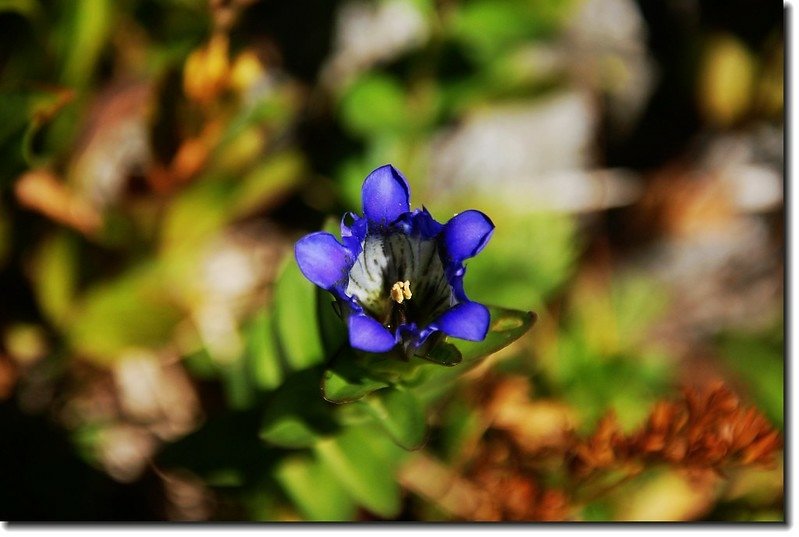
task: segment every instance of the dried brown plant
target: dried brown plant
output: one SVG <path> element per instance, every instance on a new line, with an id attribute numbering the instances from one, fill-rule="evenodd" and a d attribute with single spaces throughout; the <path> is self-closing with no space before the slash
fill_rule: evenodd
<path id="1" fill-rule="evenodd" d="M 574 475 L 585 477 L 597 471 L 623 466 L 647 465 L 665 463 L 689 470 L 709 469 L 719 472 L 734 466 L 774 464 L 776 454 L 782 446 L 782 437 L 756 408 L 743 406 L 738 397 L 723 384 L 718 383 L 703 390 L 693 388 L 684 390 L 682 399 L 675 401 L 661 401 L 656 404 L 644 426 L 631 434 L 623 434 L 613 414 L 609 414 L 601 420 L 595 432 L 586 439 L 576 440 L 570 454 L 570 468 Z"/>
<path id="2" fill-rule="evenodd" d="M 460 470 L 437 463 L 448 479 L 432 479 L 445 487 L 447 493 L 430 489 L 430 457 L 409 465 L 403 485 L 431 500 L 457 518 L 466 520 L 563 521 L 580 519 L 581 505 L 612 493 L 647 470 L 665 464 L 682 475 L 707 499 L 686 517 L 692 519 L 707 511 L 714 500 L 714 490 L 727 471 L 739 467 L 773 465 L 782 446 L 781 435 L 756 408 L 745 406 L 733 392 L 721 383 L 685 390 L 679 399 L 657 401 L 643 425 L 631 432 L 625 432 L 612 412 L 605 415 L 590 435 L 582 436 L 575 432 L 573 417 L 567 408 L 547 406 L 545 402 L 532 400 L 529 391 L 529 382 L 521 377 L 482 377 L 475 399 L 482 410 L 482 427 L 459 463 Z M 409 472 L 419 464 L 418 472 Z"/>

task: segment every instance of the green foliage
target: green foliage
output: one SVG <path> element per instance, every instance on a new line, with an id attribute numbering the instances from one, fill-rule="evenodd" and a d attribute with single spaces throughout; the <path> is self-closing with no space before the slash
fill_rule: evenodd
<path id="1" fill-rule="evenodd" d="M 329 469 L 349 495 L 359 503 L 376 514 L 389 518 L 397 515 L 400 508 L 400 488 L 393 475 L 402 456 L 397 448 L 392 448 L 389 440 L 371 427 L 348 427 L 340 436 L 319 441 L 314 447 L 314 453 Z"/>
<path id="2" fill-rule="evenodd" d="M 275 328 L 277 332 L 280 350 L 288 366 L 295 371 L 321 363 L 326 359 L 318 323 L 314 322 L 318 310 L 316 305 L 317 295 L 315 286 L 304 277 L 294 259 L 289 257 L 277 282 L 275 292 Z"/>
<path id="3" fill-rule="evenodd" d="M 62 67 L 60 79 L 65 85 L 82 88 L 89 84 L 96 65 L 110 32 L 114 14 L 110 0 L 87 0 L 82 2 L 64 3 L 65 11 L 62 15 L 65 23 L 61 28 L 62 33 L 57 36 L 57 49 L 62 56 L 60 63 Z"/>
<path id="4" fill-rule="evenodd" d="M 371 396 L 363 399 L 362 404 L 366 410 L 385 430 L 398 445 L 409 450 L 419 449 L 425 441 L 427 429 L 425 411 L 420 402 L 410 391 L 394 388 L 389 388 L 374 392 Z"/>
<path id="5" fill-rule="evenodd" d="M 60 326 L 67 322 L 74 297 L 76 293 L 78 265 L 77 244 L 74 238 L 65 233 L 61 233 L 52 237 L 47 241 L 42 243 L 37 253 L 35 267 L 34 287 L 39 303 L 51 322 Z"/>
<path id="6" fill-rule="evenodd" d="M 372 392 L 389 386 L 388 380 L 373 378 L 367 364 L 360 365 L 357 357 L 351 348 L 347 347 L 335 357 L 332 366 L 325 371 L 322 384 L 322 392 L 327 400 L 334 403 L 346 403 L 358 400 Z"/>
<path id="7" fill-rule="evenodd" d="M 77 351 L 98 362 L 109 362 L 131 347 L 158 348 L 169 343 L 174 328 L 183 315 L 165 288 L 160 266 L 152 262 L 131 270 L 116 280 L 98 284 L 86 291 L 77 301 L 67 329 L 70 342 Z"/>
<path id="8" fill-rule="evenodd" d="M 558 12 L 563 8 L 549 2 L 521 2 L 513 0 L 476 0 L 467 3 L 458 11 L 452 26 L 452 30 L 455 36 L 464 43 L 468 50 L 478 58 L 484 61 L 498 56 L 500 52 L 527 39 L 540 37 L 554 29 Z M 562 7 L 568 2 L 560 2 Z M 550 3 L 552 7 L 545 5 Z M 547 6 L 547 10 L 541 8 Z"/>
<path id="9" fill-rule="evenodd" d="M 22 91 L 0 86 L 0 157 L 0 188 L 6 188 L 12 179 L 28 165 L 34 164 L 36 160 L 32 146 L 33 138 L 42 127 L 49 112 L 60 105 L 58 99 L 64 97 L 56 92 L 42 91 Z"/>
<path id="10" fill-rule="evenodd" d="M 580 411 L 583 418 L 582 425 L 588 431 L 608 409 L 613 409 L 624 426 L 631 427 L 638 424 L 647 414 L 652 404 L 671 385 L 673 372 L 667 354 L 656 345 L 649 342 L 647 331 L 662 313 L 666 302 L 656 283 L 631 273 L 612 282 L 609 289 L 595 282 L 586 282 L 576 287 L 568 317 L 554 342 L 543 349 L 542 369 L 552 389 L 563 393 L 564 398 Z"/>
<path id="11" fill-rule="evenodd" d="M 330 466 L 323 463 L 317 459 L 305 456 L 296 456 L 291 458 L 284 459 L 276 468 L 275 475 L 278 481 L 306 519 L 313 521 L 349 521 L 355 516 L 356 505 L 332 472 Z"/>
<path id="12" fill-rule="evenodd" d="M 275 337 L 272 330 L 271 312 L 264 310 L 255 315 L 247 332 L 247 347 L 245 353 L 245 359 L 249 366 L 248 370 L 252 377 L 254 384 L 261 390 L 273 390 L 279 386 L 283 378 L 283 372 L 280 366 L 279 358 L 275 344 Z"/>
<path id="13" fill-rule="evenodd" d="M 407 112 L 405 104 L 405 93 L 397 82 L 386 76 L 376 76 L 372 75 L 361 79 L 351 86 L 342 101 L 341 108 L 342 117 L 346 125 L 355 133 L 365 136 L 396 132 L 407 128 Z"/>
<path id="14" fill-rule="evenodd" d="M 546 214 L 514 215 L 499 209 L 490 212 L 497 229 L 483 252 L 468 263 L 467 291 L 477 300 L 519 309 L 538 308 L 540 304 L 559 290 L 571 275 L 579 252 L 574 221 L 570 218 L 562 215 Z"/>
<path id="15" fill-rule="evenodd" d="M 379 36 L 387 50 L 349 49 L 336 28 L 336 8 L 312 2 L 302 17 L 283 17 L 275 2 L 0 0 L 0 27 L 7 45 L 0 54 L 0 266 L 4 301 L 0 319 L 0 413 L 20 411 L 4 434 L 14 445 L 31 431 L 17 426 L 47 416 L 37 427 L 69 436 L 82 464 L 93 472 L 83 478 L 53 462 L 69 449 L 57 443 L 50 451 L 31 441 L 30 452 L 5 462 L 27 478 L 7 489 L 14 502 L 59 515 L 124 496 L 100 515 L 119 516 L 129 502 L 133 511 L 158 496 L 157 517 L 183 504 L 177 476 L 187 477 L 187 490 L 213 507 L 179 515 L 222 519 L 345 521 L 368 517 L 452 519 L 437 500 L 400 487 L 398 473 L 413 457 L 437 456 L 455 485 L 486 460 L 470 458 L 485 444 L 504 441 L 520 431 L 491 432 L 495 408 L 474 393 L 474 384 L 518 376 L 529 382 L 531 403 L 558 408 L 542 417 L 522 406 L 532 430 L 568 415 L 578 433 L 593 431 L 598 419 L 613 409 L 626 429 L 635 425 L 692 370 L 654 336 L 669 307 L 668 288 L 645 273 L 626 273 L 624 247 L 609 267 L 586 253 L 625 237 L 614 229 L 638 224 L 619 212 L 603 223 L 607 213 L 580 215 L 511 209 L 494 197 L 494 185 L 460 185 L 455 177 L 433 177 L 441 163 L 434 152 L 478 115 L 512 102 L 530 108 L 549 92 L 580 87 L 612 143 L 624 147 L 624 134 L 612 132 L 614 106 L 606 86 L 634 74 L 615 50 L 636 55 L 647 47 L 597 47 L 596 55 L 564 31 L 582 2 L 555 0 L 408 0 L 395 30 L 417 32 L 418 41 Z M 416 352 L 366 353 L 349 348 L 346 327 L 329 294 L 305 280 L 291 254 L 290 243 L 328 216 L 324 229 L 338 234 L 338 214 L 361 209 L 361 184 L 370 170 L 389 161 L 403 171 L 412 185 L 414 208 L 426 204 L 439 219 L 472 206 L 488 213 L 497 227 L 484 252 L 467 262 L 466 291 L 476 301 L 492 305 L 490 331 L 481 343 L 435 336 Z M 784 325 L 766 331 L 725 329 L 695 347 L 778 427 L 784 428 Z M 779 520 L 782 489 L 775 472 L 732 480 L 712 515 L 727 520 Z M 764 75 L 735 115 L 743 136 L 772 90 L 781 102 L 782 41 L 772 36 L 776 69 L 760 61 L 751 46 L 744 67 Z M 143 387 L 119 374 L 120 358 L 143 351 L 180 379 Z M 116 429 L 146 438 L 141 472 L 135 483 L 119 483 L 102 473 L 139 449 L 135 442 L 111 445 Z M 247 257 L 254 242 L 269 252 L 241 272 L 235 258 L 214 274 L 206 259 L 228 235 L 246 243 L 233 257 Z M 591 522 L 612 519 L 631 498 L 624 490 L 576 505 L 571 515 Z M 514 453 L 512 458 L 547 486 L 567 487 L 563 461 Z M 212 36 L 227 39 L 223 55 L 191 74 L 186 61 L 205 52 Z M 23 173 L 45 170 L 54 181 L 26 198 L 16 187 Z M 102 137 L 114 138 L 92 174 L 77 165 Z M 705 91 L 734 70 L 714 71 L 712 60 L 696 78 Z M 86 208 L 103 223 L 96 233 L 75 224 L 76 209 Z M 604 162 L 605 137 L 592 133 L 592 164 Z M 209 99 L 192 97 L 187 81 L 206 87 Z M 648 155 L 626 154 L 607 161 L 647 161 Z M 154 482 L 159 490 L 145 501 L 135 496 Z M 716 46 L 707 50 L 734 60 L 735 50 Z M 121 125 L 133 126 L 125 141 L 113 137 Z M 312 50 L 318 34 L 332 49 Z M 129 397 L 145 399 L 147 413 L 131 404 Z M 707 91 L 696 102 L 708 109 Z M 642 482 L 655 475 L 645 467 Z"/>
<path id="16" fill-rule="evenodd" d="M 318 388 L 321 371 L 317 368 L 312 368 L 294 374 L 286 378 L 279 388 L 266 401 L 260 433 L 261 440 L 282 447 L 309 447 L 317 442 L 319 438 L 336 432 L 338 428 L 332 405 L 323 400 Z"/>
<path id="17" fill-rule="evenodd" d="M 737 375 L 745 376 L 753 398 L 757 405 L 776 426 L 784 428 L 784 391 L 779 387 L 784 386 L 785 361 L 784 348 L 783 327 L 781 323 L 772 329 L 752 334 L 725 334 L 720 337 L 720 345 L 725 361 Z"/>
<path id="18" fill-rule="evenodd" d="M 491 322 L 488 333 L 483 341 L 457 341 L 457 345 L 463 358 L 463 363 L 473 366 L 481 359 L 509 345 L 514 341 L 523 336 L 533 325 L 538 317 L 535 313 L 522 311 L 499 307 L 489 307 Z"/>

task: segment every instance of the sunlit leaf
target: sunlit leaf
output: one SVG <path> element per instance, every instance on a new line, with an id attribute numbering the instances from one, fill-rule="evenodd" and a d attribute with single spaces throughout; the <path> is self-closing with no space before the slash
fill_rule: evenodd
<path id="1" fill-rule="evenodd" d="M 288 151 L 273 156 L 262 164 L 258 166 L 242 177 L 238 184 L 231 202 L 230 217 L 252 214 L 255 210 L 262 211 L 270 208 L 286 197 L 294 189 L 299 185 L 303 168 L 303 159 L 300 153 L 292 151 Z"/>
<path id="2" fill-rule="evenodd" d="M 249 365 L 249 370 L 252 375 L 255 385 L 262 389 L 269 390 L 276 388 L 282 380 L 283 373 L 275 343 L 272 328 L 272 317 L 266 309 L 262 309 L 252 320 L 247 332 L 246 360 Z"/>
<path id="3" fill-rule="evenodd" d="M 266 442 L 277 446 L 289 448 L 295 448 L 310 447 L 318 440 L 319 436 L 300 416 L 290 415 L 279 416 L 262 428 L 259 434 L 260 438 Z"/>
<path id="4" fill-rule="evenodd" d="M 631 521 L 659 521 L 668 522 L 697 520 L 709 510 L 715 500 L 716 491 L 719 486 L 719 477 L 711 475 L 702 479 L 690 479 L 678 471 L 670 469 L 646 475 L 646 479 L 639 478 L 626 490 L 626 499 L 615 514 L 618 520 Z"/>
<path id="5" fill-rule="evenodd" d="M 427 429 L 425 412 L 418 400 L 411 392 L 392 388 L 377 391 L 361 401 L 368 413 L 374 417 L 398 445 L 409 450 L 415 450 L 422 446 L 426 438 Z"/>
<path id="6" fill-rule="evenodd" d="M 728 126 L 744 115 L 751 104 L 758 70 L 756 59 L 743 41 L 731 35 L 719 34 L 708 40 L 702 55 L 698 79 L 699 89 L 697 93 L 699 109 L 709 122 L 721 126 Z"/>
<path id="7" fill-rule="evenodd" d="M 352 520 L 355 516 L 356 506 L 334 476 L 328 466 L 310 457 L 298 456 L 283 460 L 275 470 L 275 476 L 306 520 L 327 522 Z"/>
<path id="8" fill-rule="evenodd" d="M 407 112 L 405 102 L 405 95 L 400 85 L 393 79 L 386 76 L 374 75 L 368 75 L 358 81 L 349 89 L 342 102 L 341 109 L 344 123 L 352 131 L 359 134 L 366 135 L 388 131 L 395 131 L 404 127 L 407 123 Z"/>
<path id="9" fill-rule="evenodd" d="M 299 182 L 299 173 L 302 168 L 302 161 L 296 152 L 286 152 L 273 157 L 241 178 L 231 176 L 228 170 L 208 171 L 190 186 L 170 205 L 161 229 L 162 241 L 166 251 L 174 250 L 178 246 L 190 252 L 196 251 L 196 247 L 233 220 L 273 206 L 283 199 Z"/>
<path id="10" fill-rule="evenodd" d="M 522 336 L 531 328 L 537 318 L 536 314 L 532 312 L 509 309 L 493 306 L 489 306 L 491 322 L 486 338 L 479 342 L 451 339 L 451 343 L 456 346 L 462 355 L 464 363 L 470 363 L 497 352 Z"/>
<path id="11" fill-rule="evenodd" d="M 485 249 L 469 263 L 468 274 L 465 279 L 470 299 L 484 303 L 500 304 L 504 307 L 518 309 L 535 309 L 567 282 L 574 269 L 579 252 L 576 225 L 572 217 L 568 215 L 539 214 L 517 215 L 497 207 L 486 207 L 498 229 L 506 232 L 495 232 Z"/>
<path id="12" fill-rule="evenodd" d="M 465 44 L 476 57 L 487 62 L 510 47 L 526 39 L 539 38 L 555 30 L 570 12 L 572 2 L 567 0 L 547 0 L 532 2 L 519 2 L 511 0 L 477 0 L 461 4 L 454 14 L 450 28 L 456 37 Z"/>
<path id="13" fill-rule="evenodd" d="M 67 85 L 82 87 L 88 83 L 110 32 L 111 24 L 114 17 L 114 12 L 110 0 L 88 0 L 84 1 L 65 4 L 68 9 L 62 29 L 60 50 L 64 54 L 61 77 L 62 81 Z"/>
<path id="14" fill-rule="evenodd" d="M 386 459 L 387 452 L 379 446 L 383 440 L 369 427 L 350 427 L 337 437 L 322 440 L 314 446 L 314 451 L 347 491 L 357 502 L 376 514 L 389 518 L 397 515 L 401 507 L 399 486 L 393 474 L 391 461 Z"/>
<path id="15" fill-rule="evenodd" d="M 223 227 L 226 221 L 226 210 L 232 196 L 233 186 L 222 177 L 205 177 L 200 181 L 190 186 L 169 206 L 161 227 L 161 234 L 164 251 L 174 252 L 178 246 L 191 252 L 196 251 L 197 245 L 202 243 Z M 179 255 L 184 255 L 182 250 Z"/>
<path id="16" fill-rule="evenodd" d="M 76 244 L 67 234 L 58 234 L 43 242 L 36 255 L 34 266 L 34 287 L 40 307 L 54 324 L 61 325 L 65 320 L 65 316 L 69 313 L 74 298 L 78 266 Z"/>
<path id="17" fill-rule="evenodd" d="M 287 362 L 293 369 L 298 370 L 321 363 L 325 357 L 319 327 L 316 321 L 317 309 L 316 287 L 303 276 L 294 258 L 290 256 L 285 262 L 276 284 L 274 301 L 275 305 L 275 324 L 279 347 Z"/>
<path id="18" fill-rule="evenodd" d="M 157 265 L 149 264 L 131 270 L 118 279 L 95 286 L 77 301 L 74 314 L 70 316 L 68 331 L 70 341 L 75 348 L 88 357 L 104 363 L 117 357 L 124 350 L 131 347 L 160 347 L 170 342 L 174 327 L 184 317 L 174 302 L 165 286 L 161 271 Z"/>
<path id="19" fill-rule="evenodd" d="M 389 385 L 385 380 L 371 376 L 369 370 L 356 363 L 356 357 L 351 349 L 347 348 L 337 356 L 332 366 L 325 371 L 322 382 L 322 391 L 326 400 L 336 403 L 345 403 L 357 400 L 374 391 Z"/>

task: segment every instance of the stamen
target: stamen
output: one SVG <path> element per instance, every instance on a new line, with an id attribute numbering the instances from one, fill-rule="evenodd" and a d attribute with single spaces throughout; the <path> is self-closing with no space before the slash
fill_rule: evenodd
<path id="1" fill-rule="evenodd" d="M 399 304 L 402 304 L 404 300 L 409 300 L 412 296 L 410 288 L 410 283 L 407 279 L 405 282 L 397 281 L 392 287 L 390 291 L 390 298 Z"/>
<path id="2" fill-rule="evenodd" d="M 410 282 L 407 280 L 403 282 L 403 289 L 402 291 L 405 299 L 410 299 L 412 298 L 412 294 L 410 288 Z"/>

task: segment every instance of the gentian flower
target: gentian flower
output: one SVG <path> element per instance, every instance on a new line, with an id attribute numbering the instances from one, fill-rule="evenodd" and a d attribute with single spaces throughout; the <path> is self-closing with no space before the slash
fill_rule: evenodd
<path id="1" fill-rule="evenodd" d="M 409 356 L 427 342 L 433 342 L 446 335 L 467 340 L 482 341 L 487 334 L 490 317 L 488 309 L 483 305 L 469 300 L 464 291 L 465 260 L 474 256 L 484 248 L 493 232 L 494 226 L 490 219 L 480 211 L 470 210 L 458 214 L 443 225 L 436 221 L 425 208 L 409 210 L 410 187 L 402 174 L 389 164 L 372 171 L 365 180 L 362 189 L 363 218 L 348 212 L 341 220 L 341 243 L 331 233 L 317 232 L 304 236 L 295 244 L 295 257 L 302 272 L 311 282 L 335 295 L 348 328 L 350 345 L 354 348 L 375 353 L 387 352 L 398 346 Z"/>

